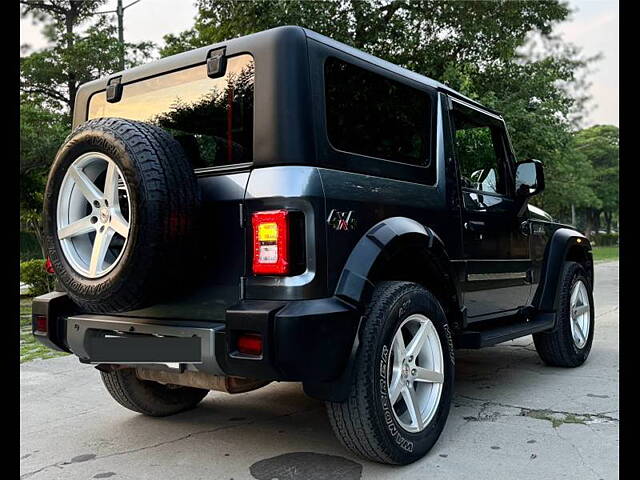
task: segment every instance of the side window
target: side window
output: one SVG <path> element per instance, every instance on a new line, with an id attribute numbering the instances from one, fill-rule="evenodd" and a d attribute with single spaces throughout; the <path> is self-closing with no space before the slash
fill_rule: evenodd
<path id="1" fill-rule="evenodd" d="M 462 187 L 489 193 L 504 195 L 508 193 L 507 186 L 507 176 L 502 129 L 500 122 L 491 117 L 455 104 L 453 114 L 453 119 L 455 134 L 454 143 L 460 171 L 460 178 Z"/>
<path id="2" fill-rule="evenodd" d="M 325 63 L 325 93 L 327 132 L 330 143 L 335 149 L 356 154 L 420 166 L 429 165 L 430 138 L 431 99 L 428 93 L 422 91 L 333 57 L 328 57 Z"/>

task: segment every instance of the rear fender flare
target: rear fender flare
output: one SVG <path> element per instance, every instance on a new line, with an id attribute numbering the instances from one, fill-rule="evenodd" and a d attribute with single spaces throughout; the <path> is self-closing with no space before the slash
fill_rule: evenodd
<path id="1" fill-rule="evenodd" d="M 368 230 L 366 234 L 362 236 L 352 251 L 343 269 L 336 288 L 335 295 L 357 306 L 362 307 L 368 302 L 375 286 L 372 280 L 372 275 L 374 268 L 385 262 L 394 248 L 400 245 L 426 248 L 433 257 L 438 260 L 448 278 L 453 282 L 454 274 L 446 250 L 442 241 L 432 229 L 406 217 L 391 217 L 380 222 Z M 456 300 L 460 298 L 457 281 L 454 285 Z"/>

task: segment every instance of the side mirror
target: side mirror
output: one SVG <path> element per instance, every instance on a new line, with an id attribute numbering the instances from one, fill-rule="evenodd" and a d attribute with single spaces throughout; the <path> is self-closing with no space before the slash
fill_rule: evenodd
<path id="1" fill-rule="evenodd" d="M 531 159 L 520 162 L 516 165 L 516 173 L 515 180 L 516 196 L 523 198 L 527 198 L 542 192 L 545 188 L 543 165 L 539 160 Z"/>

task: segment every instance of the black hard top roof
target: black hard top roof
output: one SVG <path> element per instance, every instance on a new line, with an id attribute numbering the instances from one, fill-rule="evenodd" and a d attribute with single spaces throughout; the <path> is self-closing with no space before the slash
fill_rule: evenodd
<path id="1" fill-rule="evenodd" d="M 445 85 L 426 76 L 414 72 L 369 54 L 308 29 L 297 26 L 282 26 L 195 49 L 160 59 L 88 82 L 80 86 L 76 99 L 77 108 L 74 113 L 74 126 L 84 121 L 88 100 L 91 94 L 105 89 L 109 80 L 116 77 L 120 77 L 123 84 L 155 76 L 194 65 L 203 63 L 210 51 L 218 48 L 226 47 L 226 55 L 233 55 L 245 52 L 264 51 L 297 42 L 301 46 L 310 39 L 340 51 L 381 68 L 443 92 L 471 104 L 498 115 L 499 113 L 478 103 Z"/>
<path id="2" fill-rule="evenodd" d="M 397 65 L 369 54 L 350 46 L 308 29 L 299 27 L 303 29 L 307 37 L 365 61 L 415 81 L 439 90 L 472 104 L 499 115 L 497 111 L 487 107 L 440 82 Z"/>

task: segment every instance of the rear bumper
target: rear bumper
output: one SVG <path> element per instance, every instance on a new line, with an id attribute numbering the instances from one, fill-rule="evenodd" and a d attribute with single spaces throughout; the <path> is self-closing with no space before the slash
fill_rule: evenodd
<path id="1" fill-rule="evenodd" d="M 225 322 L 199 322 L 144 319 L 115 315 L 84 314 L 73 310 L 73 305 L 65 294 L 56 292 L 33 299 L 33 313 L 47 316 L 48 328 L 46 334 L 33 332 L 38 340 L 49 347 L 73 353 L 86 363 L 115 363 L 138 364 L 163 363 L 154 358 L 145 359 L 144 354 L 135 356 L 135 361 L 117 362 L 119 353 L 115 352 L 111 362 L 97 361 L 96 339 L 116 337 L 120 339 L 150 337 L 173 338 L 198 338 L 200 362 L 183 363 L 183 368 L 219 375 L 223 374 L 264 380 L 307 381 L 326 382 L 340 376 L 350 356 L 360 316 L 354 308 L 337 298 L 330 298 L 283 302 L 246 300 L 226 310 Z M 261 334 L 263 342 L 263 354 L 254 357 L 238 353 L 235 342 L 239 335 L 247 332 Z M 165 350 L 167 357 L 166 363 L 176 361 L 171 352 Z"/>

